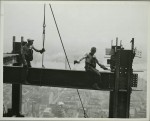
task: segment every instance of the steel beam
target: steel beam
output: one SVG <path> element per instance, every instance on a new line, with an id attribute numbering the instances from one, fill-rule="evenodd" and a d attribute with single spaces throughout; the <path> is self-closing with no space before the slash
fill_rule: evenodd
<path id="1" fill-rule="evenodd" d="M 22 67 L 8 66 L 3 66 L 3 82 L 6 83 L 26 84 L 31 85 L 43 86 L 60 87 L 70 88 L 89 89 L 93 89 L 92 86 L 93 83 L 96 75 L 94 75 L 91 73 L 90 73 L 83 71 L 77 71 L 71 70 L 73 71 L 67 70 L 48 69 L 46 68 L 29 68 L 27 71 L 27 69 Z M 102 84 L 104 85 L 99 85 L 100 88 L 101 86 L 101 90 L 106 90 L 110 91 L 113 90 L 114 85 L 114 74 L 111 72 L 101 72 Z"/>

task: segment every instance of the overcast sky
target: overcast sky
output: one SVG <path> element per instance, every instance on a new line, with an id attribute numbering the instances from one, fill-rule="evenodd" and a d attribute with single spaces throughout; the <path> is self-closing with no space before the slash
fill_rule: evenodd
<path id="1" fill-rule="evenodd" d="M 70 61 L 73 62 L 74 59 L 78 59 L 84 54 L 89 52 L 90 48 L 93 46 L 97 47 L 97 51 L 96 56 L 102 63 L 106 63 L 105 54 L 105 48 L 110 48 L 111 44 L 111 40 L 114 40 L 114 45 L 116 37 L 117 37 L 121 40 L 123 45 L 126 49 L 130 49 L 131 45 L 130 44 L 131 39 L 135 37 L 135 45 L 137 49 L 142 51 L 142 59 L 137 59 L 137 62 L 141 61 L 145 63 L 147 55 L 148 25 L 148 6 L 146 3 L 124 2 L 103 2 L 91 3 L 85 2 L 79 3 L 73 3 L 52 3 L 52 6 L 60 32 L 63 41 Z M 29 38 L 34 39 L 34 44 L 38 49 L 42 49 L 42 33 L 43 15 L 44 3 L 30 2 L 8 2 L 3 5 L 4 9 L 4 52 L 12 52 L 12 36 L 16 36 L 16 41 L 20 41 L 21 36 L 24 36 L 25 40 Z M 46 5 L 46 31 L 45 50 L 46 48 L 45 57 L 45 61 L 60 61 L 64 60 L 64 55 L 63 51 L 50 9 L 48 2 Z M 36 53 L 34 56 L 36 61 L 41 61 L 41 55 Z"/>

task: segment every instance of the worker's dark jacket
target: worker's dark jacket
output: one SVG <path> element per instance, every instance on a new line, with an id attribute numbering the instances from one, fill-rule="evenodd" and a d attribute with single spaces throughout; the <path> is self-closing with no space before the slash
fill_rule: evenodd
<path id="1" fill-rule="evenodd" d="M 22 47 L 21 51 L 23 62 L 24 65 L 25 61 L 28 63 L 31 63 L 29 62 L 33 60 L 33 46 L 27 46 L 27 44 L 26 44 Z"/>

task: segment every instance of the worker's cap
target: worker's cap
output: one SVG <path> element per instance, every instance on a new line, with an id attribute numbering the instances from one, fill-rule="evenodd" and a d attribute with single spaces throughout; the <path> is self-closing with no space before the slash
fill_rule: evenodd
<path id="1" fill-rule="evenodd" d="M 96 51 L 96 47 L 92 47 L 91 50 L 92 51 Z"/>
<path id="2" fill-rule="evenodd" d="M 28 42 L 33 42 L 35 40 L 31 39 L 27 39 Z"/>

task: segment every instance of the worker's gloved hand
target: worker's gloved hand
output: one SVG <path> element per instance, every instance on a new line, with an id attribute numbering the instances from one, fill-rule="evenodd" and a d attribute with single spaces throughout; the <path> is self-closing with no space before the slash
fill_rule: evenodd
<path id="1" fill-rule="evenodd" d="M 41 55 L 44 51 L 45 53 L 45 49 L 43 47 L 42 50 L 40 50 Z"/>
<path id="2" fill-rule="evenodd" d="M 74 64 L 79 64 L 80 62 L 76 60 L 74 60 Z"/>

